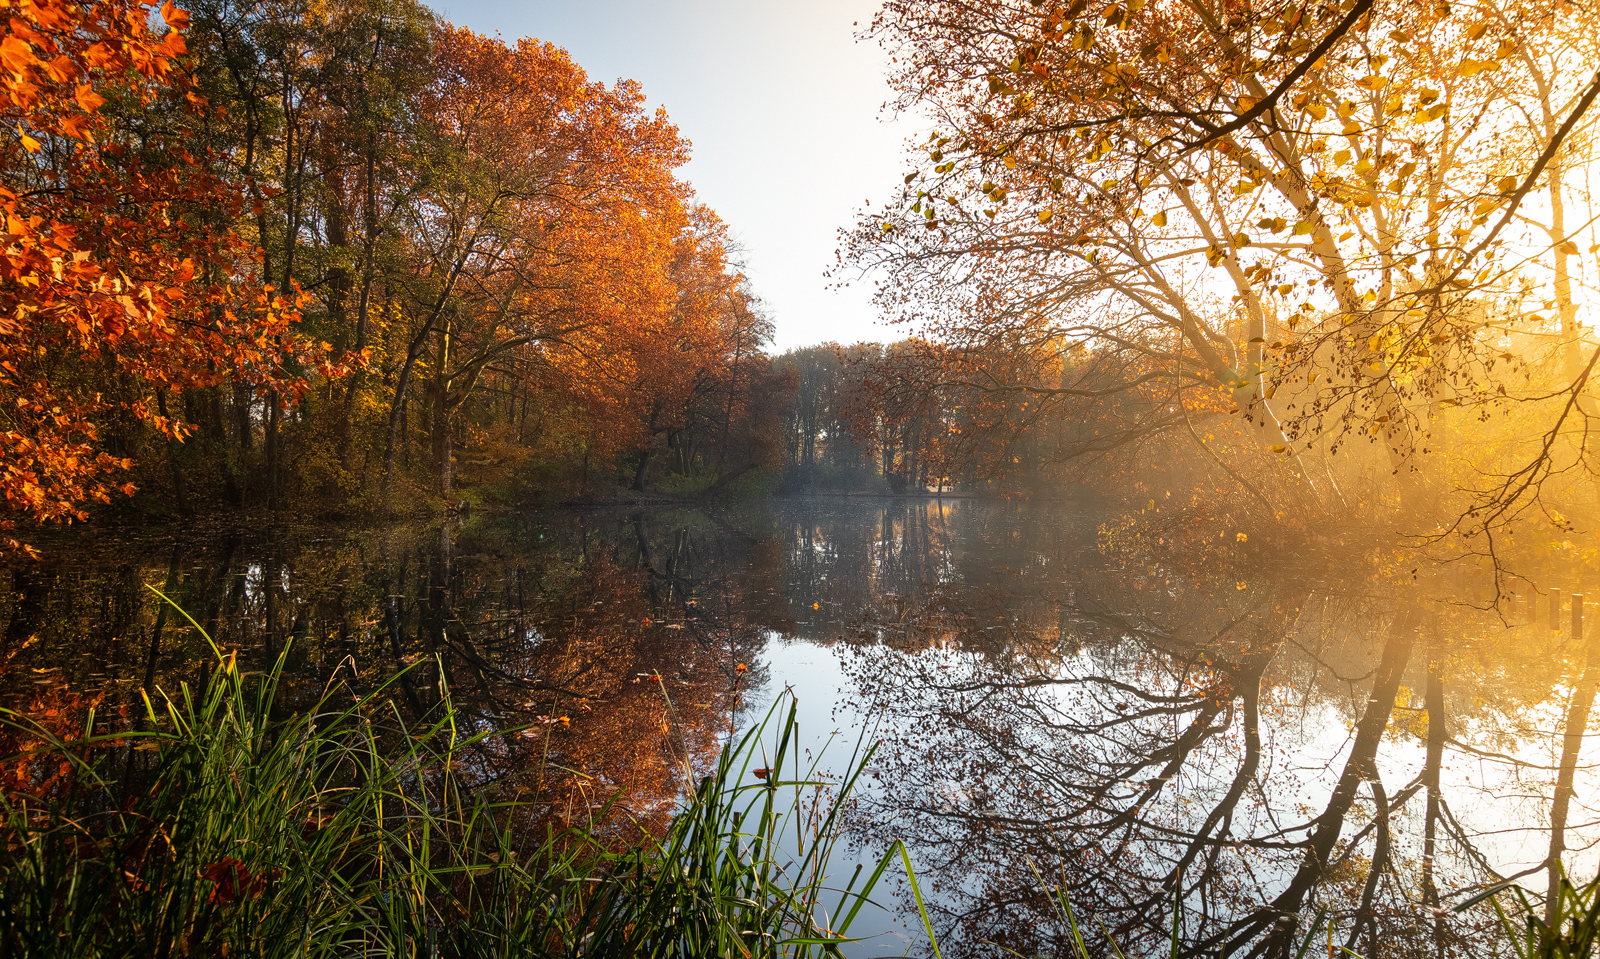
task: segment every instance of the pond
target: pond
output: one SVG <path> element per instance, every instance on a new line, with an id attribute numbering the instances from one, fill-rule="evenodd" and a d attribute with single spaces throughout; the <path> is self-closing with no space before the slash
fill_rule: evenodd
<path id="1" fill-rule="evenodd" d="M 406 716 L 427 717 L 448 693 L 472 729 L 521 729 L 483 759 L 482 775 L 524 793 L 553 820 L 582 823 L 603 809 L 659 829 L 729 737 L 753 725 L 786 690 L 798 699 L 806 747 L 836 776 L 859 740 L 881 744 L 850 812 L 846 869 L 906 840 L 946 955 L 1066 955 L 1058 886 L 1093 939 L 1109 936 L 1131 954 L 1165 952 L 1175 930 L 1184 955 L 1294 954 L 1320 915 L 1314 955 L 1345 945 L 1364 956 L 1479 955 L 1499 926 L 1487 907 L 1454 908 L 1506 877 L 1543 890 L 1553 849 L 1580 881 L 1595 875 L 1597 749 L 1586 732 L 1600 675 L 1600 623 L 1575 636 L 1569 602 L 1551 619 L 1548 587 L 1491 611 L 1482 584 L 1453 573 L 1331 576 L 1329 563 L 1243 550 L 1242 535 L 1181 556 L 1129 546 L 1114 519 L 1085 506 L 944 499 L 793 499 L 724 510 L 563 511 L 377 528 L 287 526 L 160 533 L 87 531 L 0 575 L 0 704 L 65 728 L 87 707 L 138 719 L 143 699 L 203 678 L 212 656 L 203 634 L 146 587 L 156 586 L 253 670 L 265 670 L 286 650 L 280 710 L 300 708 L 330 690 L 370 690 L 409 666 L 392 695 Z M 887 890 L 856 956 L 920 954 L 927 949 L 903 882 Z"/>

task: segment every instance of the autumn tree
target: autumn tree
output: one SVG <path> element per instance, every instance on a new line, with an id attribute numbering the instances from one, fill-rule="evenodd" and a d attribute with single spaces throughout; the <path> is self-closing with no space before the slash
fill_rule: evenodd
<path id="1" fill-rule="evenodd" d="M 511 47 L 459 28 L 441 27 L 433 42 L 437 74 L 421 105 L 441 148 L 425 174 L 429 187 L 412 207 L 403 232 L 411 245 L 407 273 L 395 281 L 410 341 L 396 376 L 384 465 L 391 470 L 403 407 L 420 364 L 426 364 L 434 462 L 440 492 L 450 492 L 454 416 L 490 368 L 519 349 L 526 360 L 551 368 L 575 388 L 597 390 L 610 400 L 645 374 L 641 356 L 655 355 L 680 342 L 670 270 L 676 242 L 687 231 L 686 190 L 671 174 L 686 158 L 686 148 L 663 114 L 647 114 L 638 85 L 593 83 L 561 49 L 526 39 Z"/>
<path id="2" fill-rule="evenodd" d="M 414 157 L 427 152 L 415 107 L 429 76 L 427 60 L 434 19 L 430 10 L 410 0 L 346 0 L 317 7 L 295 0 L 263 4 L 195 0 L 192 11 L 190 68 L 209 101 L 219 108 L 190 131 L 208 146 L 218 173 L 247 184 L 251 201 L 236 227 L 259 244 L 265 275 L 280 289 L 302 289 L 304 326 L 357 371 L 337 389 L 326 379 L 313 396 L 320 408 L 301 405 L 287 422 L 285 397 L 242 380 L 187 398 L 202 439 L 235 505 L 253 491 L 276 506 L 289 462 L 297 459 L 303 485 L 352 485 L 357 471 L 351 424 L 372 404 L 366 359 L 384 362 L 382 327 L 386 281 L 399 246 L 399 220 L 418 190 Z M 250 490 L 252 473 L 263 474 Z"/>
<path id="3" fill-rule="evenodd" d="M 1530 155 L 1508 156 L 1506 136 L 1527 129 L 1507 100 L 1524 54 L 1585 29 L 1579 6 L 1555 5 L 1510 16 L 1498 6 L 1424 3 L 1266 3 L 1218 9 L 1195 2 L 1131 2 L 1100 7 L 1009 2 L 889 2 L 872 31 L 898 53 L 900 106 L 929 109 L 941 124 L 922 149 L 927 166 L 907 176 L 904 201 L 893 215 L 863 224 L 854 262 L 883 272 L 885 306 L 959 349 L 981 351 L 1021 340 L 1044 350 L 1089 348 L 1126 369 L 1120 388 L 1069 378 L 1033 392 L 1158 393 L 1167 407 L 1244 425 L 1248 448 L 1281 458 L 1290 484 L 1330 506 L 1339 490 L 1320 455 L 1362 438 L 1382 446 L 1403 502 L 1420 505 L 1423 457 L 1442 404 L 1488 414 L 1518 400 L 1507 380 L 1506 325 L 1535 323 L 1517 310 L 1523 263 L 1571 240 L 1532 242 L 1506 226 L 1545 171 L 1549 155 L 1571 140 L 1594 96 L 1586 74 L 1547 60 L 1551 107 Z M 1585 388 L 1580 376 L 1557 387 L 1564 396 Z"/>
<path id="4" fill-rule="evenodd" d="M 177 441 L 188 428 L 166 405 L 169 395 L 234 378 L 292 393 L 302 386 L 286 365 L 305 349 L 294 329 L 294 304 L 273 294 L 253 246 L 228 228 L 247 198 L 239 183 L 213 174 L 205 156 L 192 151 L 182 129 L 210 109 L 179 68 L 188 16 L 170 3 L 159 10 L 144 2 L 14 4 L 2 39 L 6 126 L 16 134 L 0 141 L 0 200 L 8 221 L 4 304 L 0 311 L 0 405 L 6 410 L 0 440 L 0 481 L 11 513 L 37 522 L 85 518 L 85 506 L 133 489 L 120 475 L 131 466 L 127 453 L 144 427 Z"/>

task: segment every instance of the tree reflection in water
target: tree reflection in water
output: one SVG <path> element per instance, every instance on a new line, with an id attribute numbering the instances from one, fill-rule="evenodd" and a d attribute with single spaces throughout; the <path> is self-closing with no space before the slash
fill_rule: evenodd
<path id="1" fill-rule="evenodd" d="M 226 649 L 238 649 L 252 669 L 265 669 L 287 644 L 289 659 L 277 707 L 303 709 L 329 688 L 358 695 L 410 666 L 395 687 L 395 701 L 409 721 L 432 720 L 447 688 L 469 729 L 530 727 L 517 735 L 488 739 L 476 750 L 473 769 L 482 788 L 540 798 L 547 817 L 581 822 L 615 799 L 614 826 L 662 828 L 690 778 L 711 769 L 741 696 L 764 681 L 759 663 L 751 663 L 763 634 L 746 617 L 764 601 L 747 599 L 749 590 L 771 592 L 761 577 L 763 540 L 726 534 L 700 517 L 565 514 L 528 527 L 399 529 L 350 533 L 293 529 L 193 538 L 161 545 L 111 541 L 99 549 L 59 549 L 40 564 L 12 569 L 0 703 L 38 716 L 70 714 L 88 692 L 100 699 L 100 716 L 141 716 L 140 693 L 199 679 L 211 659 L 203 638 L 142 586 L 160 585 Z"/>
<path id="2" fill-rule="evenodd" d="M 0 701 L 69 731 L 91 701 L 112 721 L 138 722 L 141 692 L 196 679 L 209 660 L 202 639 L 142 587 L 156 583 L 257 670 L 289 649 L 279 709 L 303 708 L 329 688 L 362 692 L 414 663 L 394 693 L 410 718 L 435 716 L 447 686 L 471 728 L 529 729 L 485 741 L 472 760 L 480 787 L 538 799 L 541 818 L 583 822 L 614 799 L 611 829 L 659 828 L 728 734 L 783 683 L 824 704 L 839 691 L 767 672 L 771 638 L 825 643 L 847 671 L 846 696 L 881 717 L 886 741 L 853 827 L 863 846 L 905 837 L 924 872 L 949 955 L 1065 954 L 1065 936 L 1031 869 L 1060 884 L 1089 923 L 1136 952 L 1163 945 L 1178 901 L 1184 955 L 1284 955 L 1325 909 L 1338 944 L 1370 957 L 1479 954 L 1495 929 L 1488 913 L 1451 911 L 1474 890 L 1509 875 L 1540 886 L 1556 853 L 1582 878 L 1595 870 L 1594 752 L 1588 738 L 1600 653 L 1541 624 L 1513 626 L 1455 601 L 1472 596 L 1457 582 L 1420 580 L 1403 593 L 1296 570 L 1291 558 L 1257 555 L 1243 583 L 1211 554 L 1189 565 L 1099 550 L 1096 515 L 1051 506 L 905 501 L 797 501 L 743 512 L 568 512 L 476 523 L 358 531 L 287 527 L 150 541 L 111 538 L 62 546 L 4 575 Z"/>
<path id="3" fill-rule="evenodd" d="M 1449 581 L 1383 596 L 1364 584 L 1243 583 L 1160 567 L 1063 569 L 1040 544 L 978 536 L 962 551 L 1005 556 L 1013 589 L 1000 592 L 969 565 L 892 617 L 861 623 L 849 668 L 863 702 L 884 704 L 891 732 L 878 772 L 881 787 L 861 827 L 863 836 L 904 836 L 918 847 L 932 881 L 941 927 L 956 954 L 1069 955 L 1067 932 L 1033 868 L 1060 887 L 1097 933 L 1134 950 L 1165 949 L 1179 902 L 1181 955 L 1294 956 L 1318 913 L 1332 920 L 1317 935 L 1316 954 L 1341 945 L 1369 956 L 1480 955 L 1499 928 L 1489 911 L 1452 912 L 1470 893 L 1511 875 L 1539 881 L 1564 823 L 1568 849 L 1588 849 L 1595 837 L 1592 790 L 1571 786 L 1575 778 L 1593 782 L 1578 749 L 1592 703 L 1596 660 L 1541 625 L 1507 629 L 1498 617 L 1435 599 L 1452 593 Z M 1052 565 L 1059 591 L 1033 587 Z"/>

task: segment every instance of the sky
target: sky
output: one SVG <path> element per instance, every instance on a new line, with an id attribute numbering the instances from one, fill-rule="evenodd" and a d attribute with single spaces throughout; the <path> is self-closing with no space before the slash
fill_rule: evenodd
<path id="1" fill-rule="evenodd" d="M 834 263 L 840 234 L 867 206 L 888 199 L 906 169 L 904 139 L 920 132 L 911 121 L 892 121 L 879 109 L 889 95 L 886 77 L 887 56 L 874 41 L 856 41 L 856 24 L 869 24 L 879 0 L 434 0 L 433 7 L 456 24 L 511 41 L 527 35 L 565 47 L 592 78 L 612 82 L 621 77 L 638 80 L 651 104 L 662 106 L 693 145 L 693 159 L 680 173 L 731 228 L 748 278 L 776 324 L 775 351 L 830 341 L 849 342 L 898 338 L 894 330 L 879 323 L 870 298 L 870 281 L 855 280 L 841 291 L 825 273 Z"/>

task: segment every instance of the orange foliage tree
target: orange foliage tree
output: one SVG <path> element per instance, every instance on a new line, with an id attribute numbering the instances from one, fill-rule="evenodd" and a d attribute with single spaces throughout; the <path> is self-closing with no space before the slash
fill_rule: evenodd
<path id="1" fill-rule="evenodd" d="M 697 229 L 688 214 L 689 189 L 674 177 L 674 169 L 687 159 L 687 146 L 662 113 L 646 113 L 638 85 L 593 83 L 562 49 L 526 39 L 513 46 L 447 25 L 434 38 L 435 80 L 422 105 L 442 148 L 406 232 L 412 252 L 407 315 L 409 342 L 392 403 L 387 465 L 392 468 L 404 403 L 420 364 L 427 370 L 433 458 L 441 494 L 451 492 L 457 412 L 488 380 L 553 387 L 600 422 L 607 454 L 650 440 L 653 410 L 682 385 L 685 358 L 716 349 L 716 331 L 675 280 L 675 263 L 701 249 L 721 266 L 720 238 Z"/>
<path id="2" fill-rule="evenodd" d="M 240 188 L 206 173 L 206 164 L 186 150 L 171 116 L 207 109 L 178 71 L 187 16 L 169 3 L 159 10 L 143 0 L 84 2 L 6 2 L 9 19 L 0 43 L 0 105 L 6 133 L 0 135 L 0 202 L 5 218 L 4 256 L 0 256 L 0 486 L 10 511 L 39 522 L 85 518 L 84 505 L 133 490 L 117 476 L 131 464 L 121 449 L 140 420 L 178 440 L 185 427 L 165 413 L 167 391 L 210 385 L 229 375 L 258 381 L 285 380 L 282 362 L 302 347 L 293 334 L 294 309 L 259 281 L 254 247 L 240 241 L 218 219 L 239 213 Z"/>

